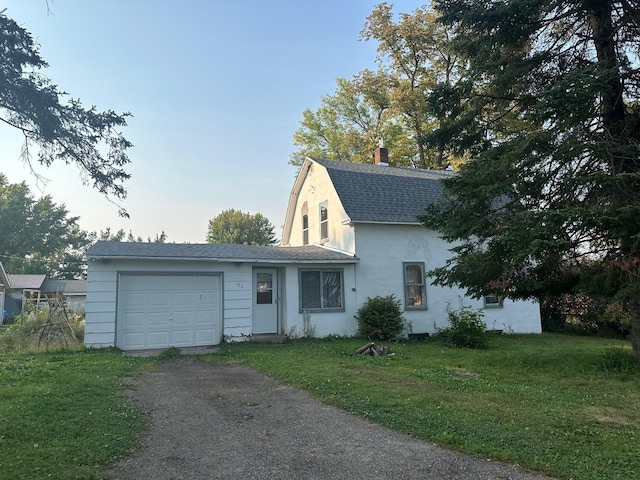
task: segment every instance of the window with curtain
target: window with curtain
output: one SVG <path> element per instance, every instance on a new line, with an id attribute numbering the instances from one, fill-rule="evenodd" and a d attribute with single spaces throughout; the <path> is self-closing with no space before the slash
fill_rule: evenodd
<path id="1" fill-rule="evenodd" d="M 405 296 L 404 301 L 405 305 L 405 309 L 427 309 L 425 290 L 425 273 L 424 263 L 420 262 L 406 262 L 403 264 L 404 272 L 404 288 Z"/>
<path id="2" fill-rule="evenodd" d="M 300 301 L 300 311 L 311 310 L 309 311 L 338 310 L 344 310 L 342 269 L 336 270 L 320 270 L 299 270 L 299 277 Z"/>

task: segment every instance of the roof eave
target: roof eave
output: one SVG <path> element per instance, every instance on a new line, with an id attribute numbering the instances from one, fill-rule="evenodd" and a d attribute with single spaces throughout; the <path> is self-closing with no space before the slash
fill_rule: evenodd
<path id="1" fill-rule="evenodd" d="M 423 224 L 417 221 L 412 222 L 408 221 L 391 221 L 369 220 L 351 220 L 350 223 L 355 224 L 368 224 L 391 225 L 410 225 L 419 226 Z"/>
<path id="2" fill-rule="evenodd" d="M 121 256 L 96 255 L 87 257 L 90 261 L 96 261 L 129 260 L 143 260 L 147 261 L 151 260 L 160 261 L 202 261 L 222 263 L 279 264 L 303 264 L 326 263 L 339 263 L 346 264 L 357 263 L 360 259 L 354 256 L 341 259 L 272 259 L 250 258 L 230 258 L 208 257 L 168 257 L 146 256 Z"/>

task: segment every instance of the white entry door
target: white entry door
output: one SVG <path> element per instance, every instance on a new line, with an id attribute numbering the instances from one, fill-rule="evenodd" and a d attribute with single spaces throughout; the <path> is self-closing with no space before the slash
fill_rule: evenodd
<path id="1" fill-rule="evenodd" d="M 257 268 L 253 270 L 253 320 L 252 333 L 259 334 L 278 333 L 278 281 L 276 269 Z"/>

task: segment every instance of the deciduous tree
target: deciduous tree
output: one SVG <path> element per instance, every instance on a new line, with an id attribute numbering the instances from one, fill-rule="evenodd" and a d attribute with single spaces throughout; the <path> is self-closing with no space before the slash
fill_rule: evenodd
<path id="1" fill-rule="evenodd" d="M 445 168 L 460 162 L 461 156 L 455 157 L 447 150 L 449 144 L 434 142 L 427 146 L 424 137 L 448 115 L 439 105 L 431 103 L 430 93 L 437 87 L 460 88 L 457 84 L 465 65 L 460 56 L 450 48 L 448 33 L 437 20 L 437 15 L 428 7 L 421 7 L 410 13 L 400 13 L 398 22 L 394 18 L 391 4 L 380 3 L 368 17 L 361 33 L 361 40 L 378 42 L 377 72 L 365 70 L 355 75 L 352 80 L 338 79 L 336 93 L 323 97 L 320 108 L 316 112 L 304 111 L 301 127 L 294 135 L 294 143 L 300 149 L 292 155 L 290 164 L 300 165 L 305 156 L 316 156 L 336 160 L 360 163 L 373 163 L 373 152 L 381 139 L 390 151 L 390 163 L 395 166 L 409 166 L 421 168 Z"/>
<path id="2" fill-rule="evenodd" d="M 229 243 L 236 244 L 269 246 L 277 242 L 273 226 L 266 217 L 259 213 L 254 214 L 246 213 L 233 209 L 229 209 L 222 212 L 213 219 L 209 221 L 209 225 L 206 239 L 208 243 Z"/>
<path id="3" fill-rule="evenodd" d="M 81 278 L 85 272 L 86 263 L 84 254 L 92 239 L 85 231 L 81 230 L 77 222 L 79 217 L 69 217 L 65 205 L 56 205 L 49 195 L 36 200 L 25 183 L 10 184 L 4 175 L 0 173 L 0 258 L 6 271 L 13 274 L 24 273 L 45 274 L 51 278 Z"/>

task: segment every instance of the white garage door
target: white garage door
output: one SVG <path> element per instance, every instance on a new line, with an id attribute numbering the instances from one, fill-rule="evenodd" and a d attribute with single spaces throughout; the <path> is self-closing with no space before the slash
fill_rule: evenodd
<path id="1" fill-rule="evenodd" d="M 117 346 L 124 350 L 213 345 L 218 344 L 221 338 L 221 330 L 220 277 L 216 275 L 152 275 L 122 274 L 119 279 L 117 329 Z"/>

